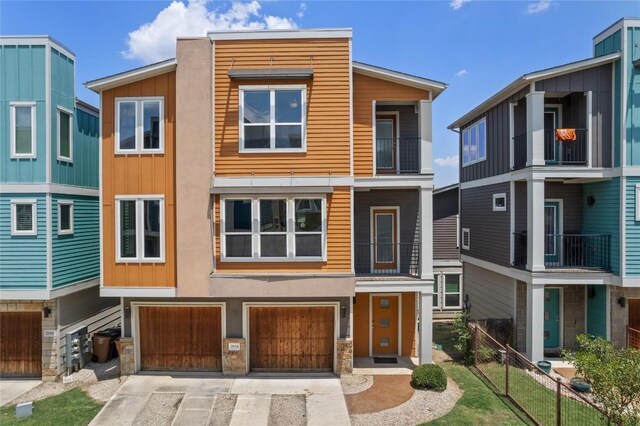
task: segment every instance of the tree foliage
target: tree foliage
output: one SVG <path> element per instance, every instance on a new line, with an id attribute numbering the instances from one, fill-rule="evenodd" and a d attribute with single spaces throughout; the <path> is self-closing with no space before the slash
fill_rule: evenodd
<path id="1" fill-rule="evenodd" d="M 463 362 L 467 365 L 473 364 L 473 354 L 472 341 L 473 335 L 469 325 L 469 316 L 467 312 L 462 312 L 455 317 L 453 322 L 454 344 L 454 349 L 458 351 L 462 354 Z"/>

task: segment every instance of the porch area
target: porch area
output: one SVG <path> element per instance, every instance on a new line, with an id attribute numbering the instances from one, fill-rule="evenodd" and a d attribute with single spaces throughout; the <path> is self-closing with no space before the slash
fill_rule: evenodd
<path id="1" fill-rule="evenodd" d="M 403 103 L 382 102 L 378 101 L 375 107 L 376 116 L 375 121 L 375 166 L 376 174 L 383 175 L 406 174 L 419 174 L 421 163 L 420 115 L 418 105 L 407 102 Z"/>

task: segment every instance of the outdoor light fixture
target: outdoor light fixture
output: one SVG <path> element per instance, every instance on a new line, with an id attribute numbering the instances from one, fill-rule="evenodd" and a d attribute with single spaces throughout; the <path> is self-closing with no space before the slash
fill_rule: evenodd
<path id="1" fill-rule="evenodd" d="M 589 287 L 588 290 L 588 298 L 590 299 L 594 299 L 596 297 L 596 293 L 595 288 L 591 287 Z"/>
<path id="2" fill-rule="evenodd" d="M 50 316 L 51 312 L 51 308 L 47 306 L 46 306 L 44 307 L 43 308 L 43 314 L 45 318 L 48 318 Z"/>
<path id="3" fill-rule="evenodd" d="M 465 312 L 469 312 L 470 310 L 470 305 L 469 296 L 470 295 L 466 294 L 464 296 L 464 310 Z"/>
<path id="4" fill-rule="evenodd" d="M 593 195 L 589 195 L 587 198 L 587 202 L 588 206 L 592 206 L 594 205 L 596 201 Z"/>
<path id="5" fill-rule="evenodd" d="M 342 318 L 346 318 L 346 312 L 347 310 L 345 305 L 341 305 L 341 314 Z"/>
<path id="6" fill-rule="evenodd" d="M 626 298 L 623 296 L 619 298 L 618 299 L 617 301 L 621 308 L 624 308 L 626 305 Z"/>

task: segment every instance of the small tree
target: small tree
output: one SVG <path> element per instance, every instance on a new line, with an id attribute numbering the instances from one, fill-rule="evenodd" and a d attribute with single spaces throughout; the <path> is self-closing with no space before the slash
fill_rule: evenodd
<path id="1" fill-rule="evenodd" d="M 640 425 L 640 351 L 630 348 L 615 348 L 612 343 L 602 338 L 594 338 L 588 335 L 580 335 L 576 338 L 580 348 L 575 352 L 564 352 L 563 356 L 576 367 L 577 373 L 591 382 L 593 397 L 602 407 L 611 420 L 620 425 Z"/>
<path id="2" fill-rule="evenodd" d="M 454 318 L 453 325 L 453 332 L 455 337 L 454 342 L 454 348 L 461 353 L 463 362 L 467 365 L 473 364 L 472 332 L 469 326 L 469 314 L 465 312 L 459 314 Z"/>

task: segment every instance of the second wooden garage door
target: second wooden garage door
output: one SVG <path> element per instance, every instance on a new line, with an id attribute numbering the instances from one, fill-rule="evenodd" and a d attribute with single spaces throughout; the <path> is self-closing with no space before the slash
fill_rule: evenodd
<path id="1" fill-rule="evenodd" d="M 40 377 L 42 372 L 42 312 L 6 312 L 0 313 L 0 377 Z"/>
<path id="2" fill-rule="evenodd" d="M 295 372 L 314 371 L 333 371 L 334 349 L 335 340 L 334 331 L 334 307 L 250 307 L 250 328 L 250 365 L 252 371 Z"/>
<path id="3" fill-rule="evenodd" d="M 139 311 L 139 330 L 141 370 L 181 370 L 204 371 L 221 371 L 221 307 L 150 306 L 140 306 Z"/>

